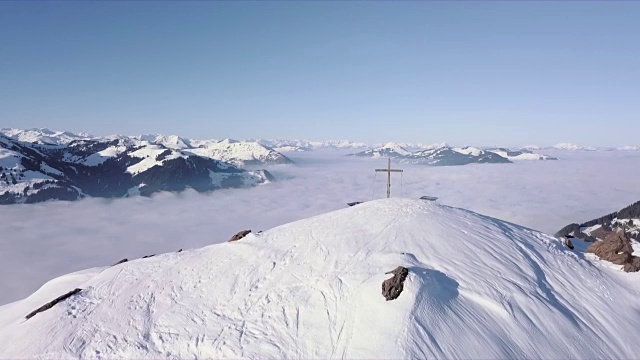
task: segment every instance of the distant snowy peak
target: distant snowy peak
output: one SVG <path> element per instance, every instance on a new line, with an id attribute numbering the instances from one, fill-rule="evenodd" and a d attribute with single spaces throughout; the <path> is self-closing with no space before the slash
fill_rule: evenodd
<path id="1" fill-rule="evenodd" d="M 273 148 L 275 150 L 282 153 L 285 152 L 304 152 L 311 151 L 311 149 L 304 147 L 293 146 L 287 145 L 289 146 L 284 146 Z"/>
<path id="2" fill-rule="evenodd" d="M 174 135 L 164 136 L 166 135 L 141 135 L 133 138 L 135 138 L 155 144 L 159 144 L 171 149 L 184 149 L 193 147 L 190 140 Z"/>
<path id="3" fill-rule="evenodd" d="M 481 149 L 469 146 L 461 148 L 453 148 L 452 150 L 462 154 L 474 156 L 478 156 L 482 154 L 484 152 Z"/>
<path id="4" fill-rule="evenodd" d="M 410 154 L 410 152 L 408 151 L 400 145 L 394 142 L 389 142 L 377 150 L 390 151 L 405 156 Z"/>
<path id="5" fill-rule="evenodd" d="M 216 140 L 193 140 L 184 138 L 174 135 L 169 136 L 159 135 L 144 135 L 135 138 L 150 144 L 161 145 L 164 147 L 175 150 L 181 150 L 187 153 L 230 163 L 239 166 L 266 164 L 279 164 L 292 163 L 292 161 L 279 152 L 253 141 L 241 141 L 229 138 L 218 141 Z"/>
<path id="6" fill-rule="evenodd" d="M 628 145 L 626 146 L 621 147 L 617 150 L 630 151 L 640 151 L 640 146 L 634 146 Z"/>
<path id="7" fill-rule="evenodd" d="M 370 147 L 366 143 L 358 142 L 354 142 L 347 140 L 327 140 L 329 141 L 310 142 L 316 148 L 328 148 L 351 149 L 358 149 Z"/>
<path id="8" fill-rule="evenodd" d="M 292 162 L 289 158 L 277 151 L 262 145 L 257 142 L 246 142 L 229 139 L 226 139 L 216 143 L 213 142 L 203 143 L 197 148 L 192 148 L 185 151 L 201 156 L 227 162 L 238 166 L 242 166 L 262 164 L 287 164 Z"/>
<path id="9" fill-rule="evenodd" d="M 526 160 L 558 160 L 548 155 L 537 154 L 527 150 L 511 150 L 503 148 L 489 149 L 483 149 L 469 146 L 465 147 L 452 147 L 445 144 L 437 144 L 431 145 L 426 148 L 411 152 L 396 143 L 389 143 L 381 147 L 375 149 L 362 151 L 351 155 L 362 157 L 390 157 L 398 159 L 402 162 L 438 166 L 446 166 L 465 165 L 473 163 L 509 163 L 513 161 Z"/>
<path id="10" fill-rule="evenodd" d="M 575 144 L 569 143 L 559 143 L 551 147 L 560 150 L 571 150 L 575 151 L 576 150 L 593 151 L 597 150 L 597 148 L 589 146 L 580 146 Z"/>
<path id="11" fill-rule="evenodd" d="M 255 140 L 246 140 L 249 141 L 254 141 L 273 149 L 291 149 L 288 151 L 305 151 L 330 148 L 337 149 L 360 149 L 369 147 L 367 144 L 359 142 L 354 142 L 347 140 L 335 140 L 319 141 L 280 139 L 257 139 Z"/>
<path id="12" fill-rule="evenodd" d="M 450 147 L 449 143 L 443 142 L 439 142 L 441 143 L 424 144 L 426 143 L 397 143 L 405 149 L 412 151 L 425 150 L 429 150 L 441 148 Z"/>
<path id="13" fill-rule="evenodd" d="M 512 161 L 531 160 L 558 160 L 558 158 L 538 153 L 534 153 L 533 151 L 525 149 L 515 150 L 511 150 L 504 148 L 496 148 L 492 149 L 486 149 Z"/>
<path id="14" fill-rule="evenodd" d="M 24 142 L 53 145 L 64 145 L 76 140 L 86 140 L 96 138 L 88 133 L 74 133 L 63 131 L 53 131 L 46 128 L 21 129 L 3 128 L 0 132 L 10 138 Z"/>
<path id="15" fill-rule="evenodd" d="M 397 158 L 406 157 L 412 154 L 411 153 L 398 144 L 393 142 L 389 142 L 383 146 L 353 154 L 354 156 L 365 157 L 375 157 L 373 158 L 382 157 L 390 157 Z"/>

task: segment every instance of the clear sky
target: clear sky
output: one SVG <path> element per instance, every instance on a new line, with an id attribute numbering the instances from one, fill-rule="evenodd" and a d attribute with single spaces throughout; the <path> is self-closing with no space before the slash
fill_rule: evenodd
<path id="1" fill-rule="evenodd" d="M 348 139 L 367 142 L 406 141 L 426 142 L 447 141 L 452 144 L 501 145 L 552 144 L 563 141 L 599 146 L 637 144 L 640 125 L 640 2 L 336 2 L 22 2 L 0 2 L 0 127 L 46 127 L 51 129 L 89 132 L 97 135 L 159 133 L 196 138 L 267 138 Z"/>

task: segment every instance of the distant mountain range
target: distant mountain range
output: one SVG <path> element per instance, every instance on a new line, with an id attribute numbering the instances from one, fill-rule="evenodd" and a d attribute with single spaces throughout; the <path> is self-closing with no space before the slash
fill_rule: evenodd
<path id="1" fill-rule="evenodd" d="M 389 157 L 400 160 L 401 162 L 423 164 L 437 166 L 447 166 L 464 165 L 474 163 L 508 163 L 519 160 L 556 160 L 558 159 L 547 155 L 538 154 L 528 150 L 510 150 L 505 148 L 485 149 L 481 149 L 473 147 L 468 147 L 458 148 L 449 146 L 445 144 L 437 144 L 423 150 L 411 151 L 396 143 L 389 143 L 380 147 L 356 153 L 350 155 L 361 157 Z"/>
<path id="2" fill-rule="evenodd" d="M 520 160 L 556 160 L 556 158 L 536 152 L 545 149 L 574 151 L 583 150 L 616 150 L 585 147 L 569 144 L 560 144 L 550 148 L 530 146 L 515 150 L 496 147 L 455 147 L 445 144 L 390 143 L 379 146 L 370 146 L 364 143 L 341 140 L 318 141 L 296 140 L 270 140 L 260 139 L 241 141 L 229 139 L 219 140 L 194 140 L 172 135 L 141 135 L 135 136 L 115 135 L 98 137 L 85 133 L 76 133 L 43 129 L 0 129 L 0 204 L 41 202 L 54 199 L 71 200 L 89 196 L 114 197 L 151 194 L 158 191 L 178 191 L 188 188 L 205 191 L 223 188 L 252 186 L 273 180 L 268 171 L 241 169 L 245 167 L 293 163 L 283 152 L 310 151 L 322 149 L 362 150 L 350 155 L 361 157 L 392 157 L 402 162 L 440 166 L 479 163 L 508 163 Z M 639 151 L 640 147 L 628 146 L 618 150 Z"/>
<path id="3" fill-rule="evenodd" d="M 560 236 L 570 235 L 585 241 L 593 242 L 599 240 L 604 240 L 608 235 L 620 231 L 626 233 L 631 239 L 640 240 L 640 201 L 639 201 L 620 210 L 583 223 L 573 223 L 566 226 L 559 230 L 555 235 Z"/>
<path id="4" fill-rule="evenodd" d="M 225 141 L 209 144 L 200 144 L 196 148 L 192 142 L 170 137 L 155 138 L 152 143 L 143 137 L 114 136 L 110 138 L 97 138 L 64 132 L 3 130 L 9 137 L 0 132 L 0 204 L 31 203 L 53 200 L 75 200 L 85 197 L 120 197 L 136 195 L 149 195 L 158 191 L 180 191 L 191 188 L 201 192 L 225 188 L 248 187 L 275 180 L 267 170 L 248 171 L 235 166 L 239 164 L 245 165 L 292 162 L 287 157 L 271 149 L 265 148 L 258 144 Z"/>

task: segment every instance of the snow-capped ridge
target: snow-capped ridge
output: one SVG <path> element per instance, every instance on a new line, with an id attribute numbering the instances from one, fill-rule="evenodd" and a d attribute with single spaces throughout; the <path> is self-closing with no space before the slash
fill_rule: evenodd
<path id="1" fill-rule="evenodd" d="M 568 250 L 557 238 L 472 212 L 413 199 L 382 199 L 287 224 L 259 233 L 252 233 L 239 241 L 130 261 L 116 266 L 91 269 L 54 279 L 26 299 L 0 307 L 0 357 L 13 358 L 51 357 L 66 358 L 104 357 L 147 358 L 238 357 L 313 358 L 633 358 L 640 348 L 633 331 L 640 323 L 637 316 L 637 282 Z M 381 283 L 397 265 L 410 269 L 403 292 L 394 301 L 386 301 L 381 294 Z M 78 294 L 25 322 L 24 316 L 43 304 L 75 288 L 83 289 Z"/>
<path id="2" fill-rule="evenodd" d="M 559 143 L 555 145 L 552 148 L 560 150 L 574 150 L 572 151 L 578 150 L 593 151 L 597 150 L 597 148 L 590 146 L 582 146 L 570 143 Z"/>
<path id="3" fill-rule="evenodd" d="M 273 181 L 273 177 L 266 171 L 244 171 L 227 162 L 143 140 L 116 137 L 112 140 L 74 140 L 64 145 L 46 145 L 38 143 L 24 142 L 0 135 L 0 205 L 39 202 L 54 200 L 77 200 L 86 196 L 111 198 L 136 195 L 148 195 L 160 191 L 182 191 L 188 188 L 201 192 L 227 188 L 248 187 Z"/>
<path id="4" fill-rule="evenodd" d="M 394 143 L 389 143 L 383 146 L 370 150 L 363 151 L 350 155 L 362 157 L 390 157 L 395 158 L 404 163 L 422 164 L 436 166 L 446 166 L 465 165 L 475 163 L 509 163 L 513 161 L 524 160 L 557 160 L 559 159 L 546 155 L 539 154 L 526 150 L 518 150 L 514 151 L 503 148 L 490 148 L 484 149 L 470 146 L 462 147 L 452 147 L 445 144 L 434 144 L 418 150 L 411 152 Z"/>
<path id="5" fill-rule="evenodd" d="M 86 133 L 74 133 L 66 131 L 55 131 L 45 128 L 17 129 L 11 128 L 1 128 L 0 133 L 1 133 L 8 137 L 18 141 L 51 145 L 64 145 L 76 140 L 85 140 L 95 138 L 91 135 Z"/>

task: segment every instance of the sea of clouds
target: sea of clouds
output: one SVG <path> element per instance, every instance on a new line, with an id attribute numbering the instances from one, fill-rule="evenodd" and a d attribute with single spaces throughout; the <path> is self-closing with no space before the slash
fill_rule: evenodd
<path id="1" fill-rule="evenodd" d="M 386 160 L 348 157 L 338 150 L 320 150 L 312 152 L 288 153 L 296 165 L 277 165 L 269 168 L 279 181 L 249 189 L 221 190 L 206 194 L 187 191 L 179 194 L 161 193 L 148 198 L 140 197 L 124 199 L 86 199 L 82 201 L 0 206 L 0 289 L 0 305 L 26 297 L 50 279 L 67 273 L 92 267 L 109 265 L 123 258 L 133 259 L 146 255 L 204 246 L 226 241 L 239 230 L 248 229 L 258 231 L 345 207 L 347 202 L 385 197 L 385 175 L 372 170 L 386 166 Z M 441 204 L 464 208 L 552 234 L 567 223 L 589 220 L 619 209 L 640 199 L 640 151 L 552 151 L 549 155 L 561 157 L 561 161 L 524 161 L 511 164 L 482 164 L 448 167 L 432 167 L 394 163 L 394 167 L 404 168 L 404 173 L 392 175 L 392 196 L 417 198 L 423 195 L 438 196 Z"/>

